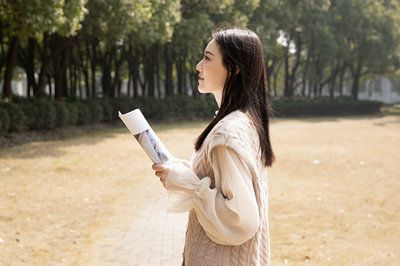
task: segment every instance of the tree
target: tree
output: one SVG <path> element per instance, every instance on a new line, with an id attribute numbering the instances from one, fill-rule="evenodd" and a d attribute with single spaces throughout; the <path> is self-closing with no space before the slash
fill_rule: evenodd
<path id="1" fill-rule="evenodd" d="M 352 79 L 352 95 L 355 100 L 358 96 L 360 78 L 368 74 L 382 74 L 392 70 L 394 65 L 398 64 L 398 54 L 400 39 L 400 15 L 400 5 L 398 1 L 351 0 L 353 1 L 334 1 L 336 6 L 339 17 L 337 23 L 345 37 L 346 45 L 349 52 L 349 59 L 348 63 Z"/>
<path id="2" fill-rule="evenodd" d="M 0 20 L 2 21 L 3 29 L 9 41 L 9 48 L 7 54 L 6 66 L 3 89 L 4 96 L 12 100 L 11 82 L 16 58 L 19 45 L 21 41 L 29 37 L 36 37 L 36 35 L 57 33 L 64 35 L 69 35 L 74 33 L 79 29 L 80 23 L 86 11 L 84 7 L 85 0 L 73 0 L 69 1 L 57 0 L 36 0 L 28 1 L 16 0 L 14 1 L 2 1 L 0 15 Z M 39 79 L 39 86 L 44 86 L 42 82 Z"/>

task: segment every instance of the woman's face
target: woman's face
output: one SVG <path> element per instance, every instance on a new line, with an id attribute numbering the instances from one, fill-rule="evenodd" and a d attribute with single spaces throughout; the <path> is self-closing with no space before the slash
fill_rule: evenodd
<path id="1" fill-rule="evenodd" d="M 199 92 L 204 93 L 213 93 L 219 106 L 222 98 L 222 93 L 227 75 L 228 71 L 223 64 L 223 60 L 222 55 L 219 49 L 217 42 L 213 39 L 208 44 L 204 52 L 204 58 L 197 64 L 196 68 L 199 72 L 199 84 L 198 88 Z"/>

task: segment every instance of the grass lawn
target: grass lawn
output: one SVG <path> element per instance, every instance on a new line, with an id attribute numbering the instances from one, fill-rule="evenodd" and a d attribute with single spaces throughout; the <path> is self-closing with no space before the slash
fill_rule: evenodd
<path id="1" fill-rule="evenodd" d="M 276 164 L 268 170 L 269 186 L 269 207 L 272 265 L 396 265 L 400 257 L 400 116 L 370 116 L 366 117 L 280 119 L 273 122 L 271 128 L 272 140 L 277 159 Z M 0 150 L 0 264 L 13 265 L 26 263 L 35 265 L 62 264 L 101 264 L 95 249 L 104 232 L 127 232 L 130 221 L 140 216 L 135 206 L 150 204 L 153 195 L 166 196 L 159 182 L 152 177 L 151 162 L 125 128 L 100 131 L 82 136 L 66 138 L 61 140 L 33 142 Z M 154 125 L 154 129 L 165 144 L 176 157 L 189 159 L 194 140 L 205 126 L 204 122 Z M 121 258 L 115 258 L 114 265 L 124 264 Z M 110 239 L 109 246 L 119 239 Z"/>

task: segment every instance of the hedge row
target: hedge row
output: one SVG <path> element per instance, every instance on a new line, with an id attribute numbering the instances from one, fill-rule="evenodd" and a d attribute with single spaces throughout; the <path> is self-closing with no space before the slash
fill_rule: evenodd
<path id="1" fill-rule="evenodd" d="M 25 98 L 16 98 L 13 103 L 7 102 L 0 102 L 0 135 L 10 132 L 16 132 L 26 130 L 50 129 L 72 125 L 80 125 L 91 124 L 101 122 L 111 122 L 119 119 L 118 112 L 125 113 L 135 109 L 140 108 L 146 118 L 152 120 L 188 120 L 198 118 L 212 117 L 217 107 L 215 101 L 212 97 L 202 97 L 195 99 L 191 97 L 179 96 L 175 96 L 162 99 L 140 98 L 96 99 L 92 99 L 77 101 L 65 100 L 67 101 L 56 101 L 49 99 Z"/>
<path id="2" fill-rule="evenodd" d="M 26 130 L 49 129 L 71 125 L 81 125 L 102 122 L 110 122 L 118 120 L 118 111 L 125 113 L 137 108 L 141 109 L 146 118 L 152 120 L 189 120 L 197 118 L 211 118 L 217 108 L 214 98 L 209 96 L 201 97 L 196 99 L 185 96 L 175 96 L 162 99 L 143 98 L 93 99 L 74 101 L 69 100 L 61 101 L 56 101 L 49 99 L 16 98 L 14 103 L 0 102 L 0 135 L 9 132 L 15 132 Z M 277 116 L 322 115 L 335 115 L 368 114 L 380 111 L 381 102 L 363 101 L 355 101 L 347 97 L 341 97 L 333 101 L 328 98 L 306 99 L 302 98 L 286 99 L 274 99 L 272 104 Z"/>
<path id="3" fill-rule="evenodd" d="M 272 102 L 272 106 L 277 116 L 319 116 L 342 115 L 358 115 L 371 114 L 380 112 L 380 108 L 382 107 L 382 103 L 377 101 L 358 100 L 354 100 L 350 97 L 339 97 L 332 100 L 328 97 L 320 97 L 322 98 L 308 99 L 301 98 L 287 99 L 276 99 Z"/>

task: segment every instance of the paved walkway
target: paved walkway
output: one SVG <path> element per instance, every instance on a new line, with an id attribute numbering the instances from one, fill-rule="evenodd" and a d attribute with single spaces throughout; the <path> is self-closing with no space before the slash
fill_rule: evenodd
<path id="1" fill-rule="evenodd" d="M 166 212 L 167 194 L 163 189 L 150 183 L 146 190 L 139 195 L 141 197 L 148 197 L 144 204 L 142 200 L 137 206 L 131 206 L 132 213 L 126 214 L 134 219 L 125 226 L 119 225 L 114 226 L 107 231 L 99 242 L 95 244 L 95 257 L 99 260 L 93 263 L 99 265 L 123 265 L 166 266 L 181 265 L 182 261 L 182 253 L 184 245 L 184 239 L 187 223 L 188 213 L 178 214 Z"/>

